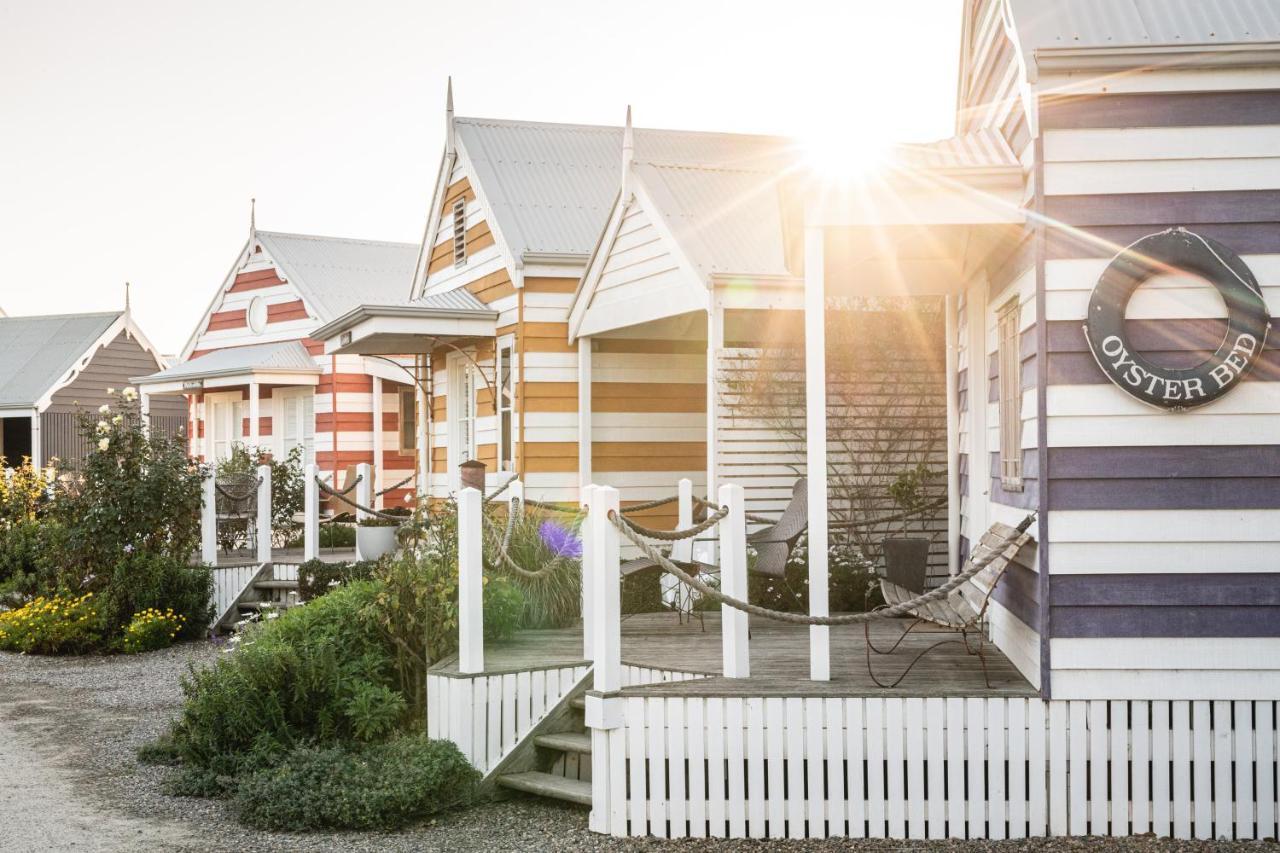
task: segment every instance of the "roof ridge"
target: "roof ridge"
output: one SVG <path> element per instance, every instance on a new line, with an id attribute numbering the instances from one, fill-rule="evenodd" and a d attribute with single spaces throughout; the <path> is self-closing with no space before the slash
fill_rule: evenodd
<path id="1" fill-rule="evenodd" d="M 15 315 L 0 316 L 0 322 L 8 320 L 63 320 L 85 318 L 112 317 L 118 317 L 123 314 L 124 310 L 116 310 L 112 311 L 92 312 L 79 312 L 59 314 Z"/>
<path id="2" fill-rule="evenodd" d="M 418 248 L 419 244 L 409 242 L 376 240 L 363 238 L 343 237 L 329 235 L 307 234 L 259 229 L 255 233 L 261 236 L 294 238 L 299 239 L 319 241 L 331 241 L 372 245 Z"/>
<path id="3" fill-rule="evenodd" d="M 635 161 L 635 165 L 645 165 L 657 168 L 664 168 L 694 171 L 719 172 L 727 172 L 756 175 L 774 175 L 786 170 L 782 168 L 768 168 L 764 166 L 742 166 L 731 164 L 709 164 L 694 162 L 666 161 L 641 159 Z"/>
<path id="4" fill-rule="evenodd" d="M 521 127 L 608 131 L 621 133 L 624 128 L 620 125 L 541 121 L 472 116 L 457 116 L 454 123 L 467 123 L 477 125 L 517 126 Z M 789 142 L 795 142 L 791 137 L 778 134 L 737 132 L 733 131 L 652 127 L 633 127 L 635 133 L 676 133 L 696 135 L 775 140 Z"/>

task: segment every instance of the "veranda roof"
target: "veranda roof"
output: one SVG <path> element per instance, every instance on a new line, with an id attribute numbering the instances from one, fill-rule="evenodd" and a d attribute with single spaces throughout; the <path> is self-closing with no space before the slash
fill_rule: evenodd
<path id="1" fill-rule="evenodd" d="M 64 378 L 86 352 L 120 317 L 122 311 L 78 314 L 14 317 L 0 317 L 0 408 L 33 407 L 55 383 Z"/>
<path id="2" fill-rule="evenodd" d="M 141 386 L 175 386 L 171 390 L 181 390 L 184 383 L 211 380 L 247 380 L 250 375 L 262 374 L 280 377 L 295 376 L 319 376 L 321 369 L 300 341 L 288 341 L 227 348 L 214 351 L 150 375 L 134 378 L 134 382 Z M 218 384 L 235 384 L 233 381 Z"/>

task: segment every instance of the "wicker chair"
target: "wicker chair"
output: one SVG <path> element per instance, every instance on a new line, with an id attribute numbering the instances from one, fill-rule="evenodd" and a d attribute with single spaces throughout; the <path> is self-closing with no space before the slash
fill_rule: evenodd
<path id="1" fill-rule="evenodd" d="M 220 475 L 215 479 L 216 491 L 215 506 L 219 540 L 224 550 L 229 552 L 234 544 L 243 539 L 247 547 L 252 547 L 256 536 L 256 526 L 258 487 L 258 478 L 254 473 Z"/>

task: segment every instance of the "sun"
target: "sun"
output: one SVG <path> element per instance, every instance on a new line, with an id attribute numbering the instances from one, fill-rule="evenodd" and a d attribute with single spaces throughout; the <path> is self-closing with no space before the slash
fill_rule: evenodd
<path id="1" fill-rule="evenodd" d="M 803 134 L 800 142 L 806 164 L 815 174 L 824 179 L 843 182 L 864 179 L 881 169 L 887 162 L 892 146 L 889 139 L 872 128 L 855 126 L 850 123 L 832 123 Z"/>

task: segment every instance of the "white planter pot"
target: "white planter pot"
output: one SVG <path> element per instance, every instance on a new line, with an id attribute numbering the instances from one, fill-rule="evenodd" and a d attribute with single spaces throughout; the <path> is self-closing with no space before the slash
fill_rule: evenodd
<path id="1" fill-rule="evenodd" d="M 375 527 L 357 526 L 356 541 L 356 560 L 374 560 L 394 551 L 397 547 L 396 536 L 400 526 L 381 526 Z"/>

